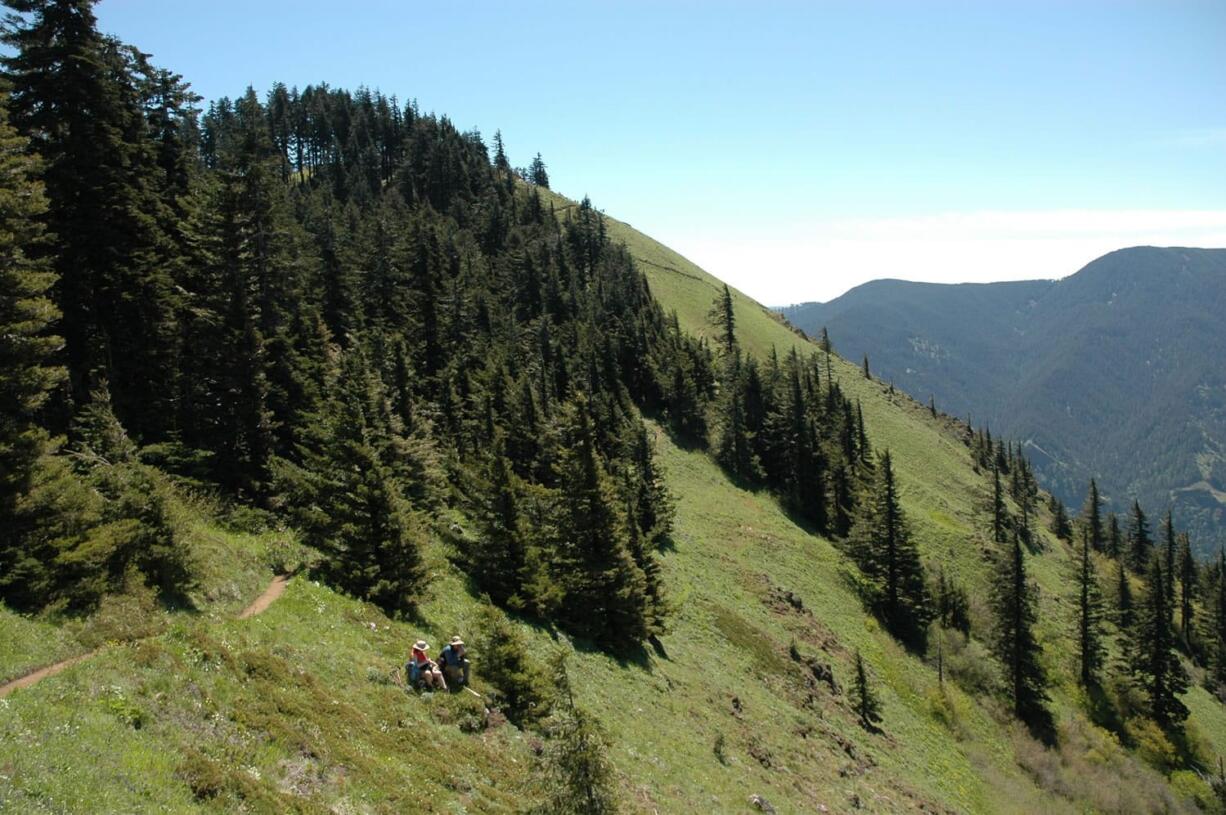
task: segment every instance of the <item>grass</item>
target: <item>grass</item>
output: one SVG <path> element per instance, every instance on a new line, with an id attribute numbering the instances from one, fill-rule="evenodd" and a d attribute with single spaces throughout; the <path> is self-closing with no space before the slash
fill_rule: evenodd
<path id="1" fill-rule="evenodd" d="M 661 559 L 675 613 L 660 645 L 618 659 L 551 630 L 517 621 L 539 658 L 565 649 L 578 702 L 597 714 L 608 732 L 628 812 L 748 812 L 751 793 L 766 797 L 779 812 L 848 811 L 1051 812 L 1110 811 L 1112 801 L 1156 801 L 1179 812 L 1197 790 L 1170 793 L 1156 772 L 1139 764 L 1082 716 L 1070 660 L 1050 657 L 1054 709 L 1068 745 L 1065 752 L 1046 750 L 1020 732 L 991 698 L 972 697 L 950 680 L 939 686 L 931 660 L 905 652 L 863 612 L 838 549 L 794 524 L 769 494 L 737 488 L 703 452 L 680 448 L 653 425 L 661 464 L 678 506 L 673 546 Z M 232 617 L 286 563 L 302 558 L 282 531 L 253 535 L 225 531 L 199 506 L 186 522 L 202 571 L 193 611 L 172 612 L 129 603 L 111 616 L 153 636 L 118 645 L 0 703 L 0 811 L 392 812 L 411 808 L 454 813 L 513 812 L 534 795 L 536 736 L 496 721 L 486 728 L 479 703 L 467 694 L 408 697 L 389 678 L 418 636 L 437 644 L 456 633 L 475 640 L 480 605 L 439 540 L 426 553 L 431 578 L 417 621 L 402 623 L 300 576 L 264 615 L 239 622 Z M 926 560 L 967 586 L 981 624 L 989 572 L 985 534 L 988 484 L 947 421 L 837 359 L 833 365 L 844 389 L 862 402 L 873 445 L 893 452 L 904 503 Z M 615 221 L 611 235 L 626 242 L 648 275 L 654 292 L 688 330 L 701 334 L 719 283 L 682 258 Z M 9 674 L 75 652 L 91 622 L 22 618 L 0 609 L 0 658 Z M 1072 654 L 1070 553 L 1050 539 L 1029 562 L 1043 593 L 1041 638 L 1051 654 Z M 736 294 L 740 342 L 755 355 L 805 342 L 761 307 Z M 871 734 L 858 727 L 846 693 L 856 649 L 862 652 L 883 705 L 884 732 Z M 1226 713 L 1199 688 L 1188 695 L 1201 737 L 1216 753 L 1226 749 Z M 972 668 L 985 667 L 982 647 L 958 655 Z M 473 653 L 475 688 L 485 692 L 479 653 Z"/>

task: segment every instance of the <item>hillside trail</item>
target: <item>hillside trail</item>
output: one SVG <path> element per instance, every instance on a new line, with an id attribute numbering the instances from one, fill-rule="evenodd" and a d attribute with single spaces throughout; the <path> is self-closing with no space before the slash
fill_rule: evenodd
<path id="1" fill-rule="evenodd" d="M 19 689 L 27 688 L 37 683 L 95 655 L 101 651 L 100 647 L 41 668 L 0 685 L 0 699 Z M 289 579 L 289 575 L 276 575 L 259 596 L 238 615 L 237 619 L 247 619 L 262 613 L 269 607 L 284 593 Z"/>

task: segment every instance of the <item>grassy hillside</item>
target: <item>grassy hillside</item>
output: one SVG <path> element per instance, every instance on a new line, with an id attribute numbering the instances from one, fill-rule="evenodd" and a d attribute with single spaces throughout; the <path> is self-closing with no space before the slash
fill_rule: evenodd
<path id="1" fill-rule="evenodd" d="M 963 692 L 988 681 L 994 668 L 980 645 L 949 638 L 944 658 L 951 679 L 940 686 L 932 659 L 907 654 L 864 612 L 848 578 L 848 564 L 832 543 L 796 526 L 769 495 L 738 489 L 703 452 L 683 449 L 653 425 L 659 456 L 678 506 L 674 545 L 661 559 L 675 615 L 659 646 L 620 660 L 520 620 L 536 655 L 566 649 L 578 702 L 596 713 L 606 728 L 628 812 L 752 812 L 750 794 L 766 797 L 778 812 L 1080 812 L 1195 811 L 1187 792 L 1205 793 L 1204 785 L 1184 774 L 1171 785 L 1081 715 L 1072 674 L 1070 555 L 1055 540 L 1029 561 L 1043 592 L 1041 635 L 1057 685 L 1054 702 L 1064 747 L 1046 752 L 1014 725 L 989 695 Z M 426 554 L 431 577 L 418 621 L 401 623 L 300 576 L 292 580 L 286 595 L 258 618 L 232 619 L 271 574 L 285 533 L 256 536 L 226 531 L 201 510 L 187 516 L 207 574 L 194 612 L 125 608 L 113 616 L 134 627 L 154 618 L 137 643 L 108 645 L 98 655 L 0 702 L 0 810 L 19 812 L 115 811 L 398 812 L 512 812 L 533 795 L 538 737 L 484 714 L 471 695 L 406 696 L 389 676 L 418 636 L 437 644 L 455 632 L 473 641 L 481 604 L 451 560 L 451 544 L 435 538 Z M 894 453 L 904 501 L 926 559 L 968 585 L 977 622 L 985 620 L 987 483 L 948 423 L 839 360 L 834 368 L 844 388 L 862 401 L 872 443 Z M 720 284 L 680 256 L 620 223 L 610 221 L 611 236 L 628 244 L 661 301 L 694 333 L 709 332 L 704 318 Z M 90 623 L 23 618 L 1 613 L 0 678 L 127 635 Z M 737 294 L 740 341 L 755 355 L 805 342 L 761 306 Z M 884 703 L 884 733 L 868 734 L 855 723 L 846 690 L 856 649 L 862 652 Z M 1211 756 L 1226 753 L 1226 714 L 1199 689 L 1189 696 L 1198 736 Z M 479 650 L 474 653 L 477 691 L 484 691 Z"/>

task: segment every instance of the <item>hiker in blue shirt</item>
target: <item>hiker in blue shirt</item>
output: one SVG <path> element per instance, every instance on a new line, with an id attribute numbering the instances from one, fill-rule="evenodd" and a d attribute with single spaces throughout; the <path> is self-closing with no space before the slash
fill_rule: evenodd
<path id="1" fill-rule="evenodd" d="M 447 680 L 454 684 L 467 686 L 469 681 L 469 661 L 466 657 L 465 645 L 459 636 L 453 636 L 448 645 L 443 648 L 439 655 L 439 663 Z"/>

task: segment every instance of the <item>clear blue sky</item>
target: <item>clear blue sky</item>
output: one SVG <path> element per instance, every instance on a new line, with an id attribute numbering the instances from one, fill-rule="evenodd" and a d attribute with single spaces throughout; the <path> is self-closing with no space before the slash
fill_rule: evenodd
<path id="1" fill-rule="evenodd" d="M 672 245 L 757 298 L 773 303 L 826 298 L 874 276 L 953 280 L 1065 276 L 1107 248 L 1150 242 L 1226 245 L 1226 2 L 1041 2 L 597 2 L 388 2 L 105 0 L 96 8 L 102 28 L 152 53 L 157 63 L 182 73 L 206 99 L 282 82 L 374 87 L 448 116 L 461 128 L 501 129 L 513 162 L 525 164 L 538 149 L 548 164 L 555 189 L 575 197 L 590 194 L 597 206 Z"/>

